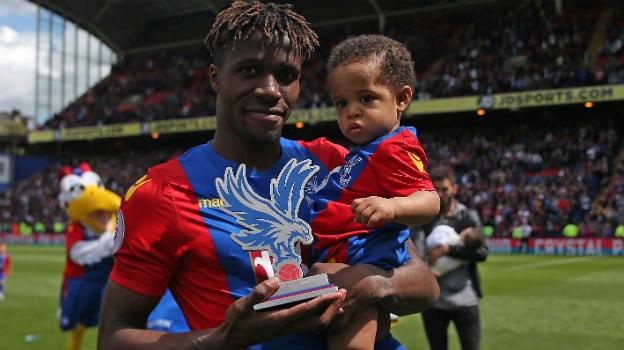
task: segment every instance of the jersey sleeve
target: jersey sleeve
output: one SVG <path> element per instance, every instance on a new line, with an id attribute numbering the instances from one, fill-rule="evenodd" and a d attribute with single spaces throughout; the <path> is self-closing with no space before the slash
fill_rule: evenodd
<path id="1" fill-rule="evenodd" d="M 427 172 L 427 158 L 423 148 L 415 137 L 398 137 L 391 141 L 380 145 L 378 150 L 373 154 L 369 164 L 378 178 L 378 184 L 382 192 L 385 196 L 402 197 L 408 196 L 417 191 L 436 191 Z"/>
<path id="2" fill-rule="evenodd" d="M 328 170 L 333 169 L 344 164 L 345 160 L 344 159 L 348 153 L 347 149 L 337 144 L 330 142 L 325 137 L 308 142 L 300 141 L 300 144 L 307 149 L 319 159 Z"/>
<path id="3" fill-rule="evenodd" d="M 177 214 L 170 187 L 164 182 L 154 181 L 148 177 L 143 177 L 129 189 L 121 205 L 115 237 L 115 263 L 110 278 L 116 283 L 135 292 L 156 297 L 163 295 L 175 270 L 181 255 L 182 245 L 178 228 Z"/>

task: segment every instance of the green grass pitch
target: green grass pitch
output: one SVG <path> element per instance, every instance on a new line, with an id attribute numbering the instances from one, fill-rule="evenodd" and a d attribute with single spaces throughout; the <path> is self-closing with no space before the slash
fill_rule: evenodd
<path id="1" fill-rule="evenodd" d="M 624 259 L 620 257 L 557 257 L 535 256 L 506 256 L 492 255 L 480 268 L 485 296 L 481 305 L 483 349 L 584 349 L 624 349 Z M 56 316 L 64 258 L 62 247 L 8 246 L 14 264 L 6 286 L 6 300 L 0 302 L 0 348 L 10 350 L 33 349 L 65 349 L 65 338 L 58 328 Z M 402 318 L 392 332 L 410 349 L 428 349 L 419 314 Z M 96 349 L 96 330 L 89 330 L 85 337 L 84 350 Z M 449 327 L 450 349 L 460 349 L 453 326 Z"/>

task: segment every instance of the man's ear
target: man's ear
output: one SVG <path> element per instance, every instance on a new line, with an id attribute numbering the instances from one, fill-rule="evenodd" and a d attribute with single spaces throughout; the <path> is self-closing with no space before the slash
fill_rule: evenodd
<path id="1" fill-rule="evenodd" d="M 219 83 L 219 78 L 220 68 L 214 64 L 210 64 L 209 69 L 209 75 L 210 85 L 215 92 L 219 93 L 220 84 Z"/>
<path id="2" fill-rule="evenodd" d="M 396 95 L 397 115 L 402 115 L 409 105 L 412 99 L 413 91 L 412 87 L 408 85 L 404 85 L 404 86 L 398 89 Z"/>

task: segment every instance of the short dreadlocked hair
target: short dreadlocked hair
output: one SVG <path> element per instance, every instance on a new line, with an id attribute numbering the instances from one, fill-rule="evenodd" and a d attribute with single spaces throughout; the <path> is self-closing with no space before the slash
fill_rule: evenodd
<path id="1" fill-rule="evenodd" d="M 343 64 L 367 62 L 373 60 L 377 62 L 380 69 L 380 73 L 378 78 L 380 83 L 397 91 L 403 86 L 408 85 L 413 88 L 415 80 L 414 63 L 410 53 L 404 45 L 393 39 L 382 35 L 362 35 L 346 39 L 334 47 L 331 51 L 326 68 L 329 73 L 338 66 Z"/>
<path id="2" fill-rule="evenodd" d="M 205 43 L 215 59 L 215 51 L 231 43 L 233 51 L 237 42 L 248 39 L 257 29 L 263 34 L 262 45 L 275 43 L 278 50 L 284 44 L 284 40 L 287 36 L 292 44 L 288 49 L 303 61 L 309 59 L 314 50 L 319 44 L 317 35 L 311 28 L 304 17 L 292 10 L 292 4 L 261 3 L 257 1 L 236 0 L 232 5 L 218 14 L 210 31 L 205 39 Z"/>

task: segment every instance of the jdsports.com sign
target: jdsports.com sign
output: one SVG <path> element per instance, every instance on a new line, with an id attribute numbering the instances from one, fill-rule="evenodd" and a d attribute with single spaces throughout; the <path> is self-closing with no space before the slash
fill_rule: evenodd
<path id="1" fill-rule="evenodd" d="M 528 254 L 545 255 L 589 256 L 624 256 L 624 239 L 596 238 L 596 239 L 574 238 L 535 238 L 528 241 Z M 486 240 L 491 253 L 505 254 L 520 253 L 521 244 L 520 240 L 508 238 L 491 238 Z"/>

